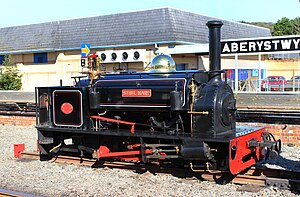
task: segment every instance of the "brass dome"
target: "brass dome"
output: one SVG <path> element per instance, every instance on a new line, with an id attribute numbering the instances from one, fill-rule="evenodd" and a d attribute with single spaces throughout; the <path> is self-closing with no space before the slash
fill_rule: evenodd
<path id="1" fill-rule="evenodd" d="M 172 72 L 176 71 L 175 62 L 171 56 L 163 54 L 159 54 L 161 55 L 158 55 L 154 58 L 153 59 L 150 66 L 150 72 Z"/>

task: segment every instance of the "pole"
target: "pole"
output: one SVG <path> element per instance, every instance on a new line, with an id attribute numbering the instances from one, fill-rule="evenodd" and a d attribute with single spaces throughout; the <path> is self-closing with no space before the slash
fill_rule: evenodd
<path id="1" fill-rule="evenodd" d="M 235 80 L 234 78 L 235 82 L 235 92 L 238 92 L 238 56 L 239 55 L 235 54 L 235 64 L 234 62 L 235 70 Z"/>

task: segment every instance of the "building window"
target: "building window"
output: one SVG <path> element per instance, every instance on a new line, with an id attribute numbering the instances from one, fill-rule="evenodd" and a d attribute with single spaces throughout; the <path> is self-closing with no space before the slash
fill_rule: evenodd
<path id="1" fill-rule="evenodd" d="M 47 53 L 34 53 L 34 63 L 47 63 L 48 62 Z"/>
<path id="2" fill-rule="evenodd" d="M 0 65 L 2 65 L 5 59 L 5 55 L 0 55 Z"/>
<path id="3" fill-rule="evenodd" d="M 176 64 L 176 69 L 177 71 L 186 70 L 187 68 L 187 64 Z"/>

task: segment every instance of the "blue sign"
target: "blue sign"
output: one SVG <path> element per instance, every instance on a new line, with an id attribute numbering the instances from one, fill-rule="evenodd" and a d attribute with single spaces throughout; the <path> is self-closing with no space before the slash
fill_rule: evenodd
<path id="1" fill-rule="evenodd" d="M 87 57 L 89 56 L 90 52 L 90 44 L 81 44 L 81 56 L 82 58 Z"/>

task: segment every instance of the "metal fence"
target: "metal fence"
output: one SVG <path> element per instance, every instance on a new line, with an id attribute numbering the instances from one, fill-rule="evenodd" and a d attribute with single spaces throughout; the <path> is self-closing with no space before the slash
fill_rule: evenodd
<path id="1" fill-rule="evenodd" d="M 267 76 L 267 77 L 263 79 L 259 79 L 250 75 L 247 79 L 240 80 L 240 78 L 237 83 L 237 85 L 234 79 L 227 79 L 227 83 L 231 86 L 235 93 L 236 92 L 279 92 L 293 92 L 300 93 L 300 74 L 299 75 L 295 75 L 295 71 L 290 71 L 294 74 L 292 75 L 286 75 L 292 77 L 286 77 L 283 75 L 274 75 L 271 71 L 267 71 L 273 74 Z M 300 71 L 296 72 L 300 73 Z"/>

